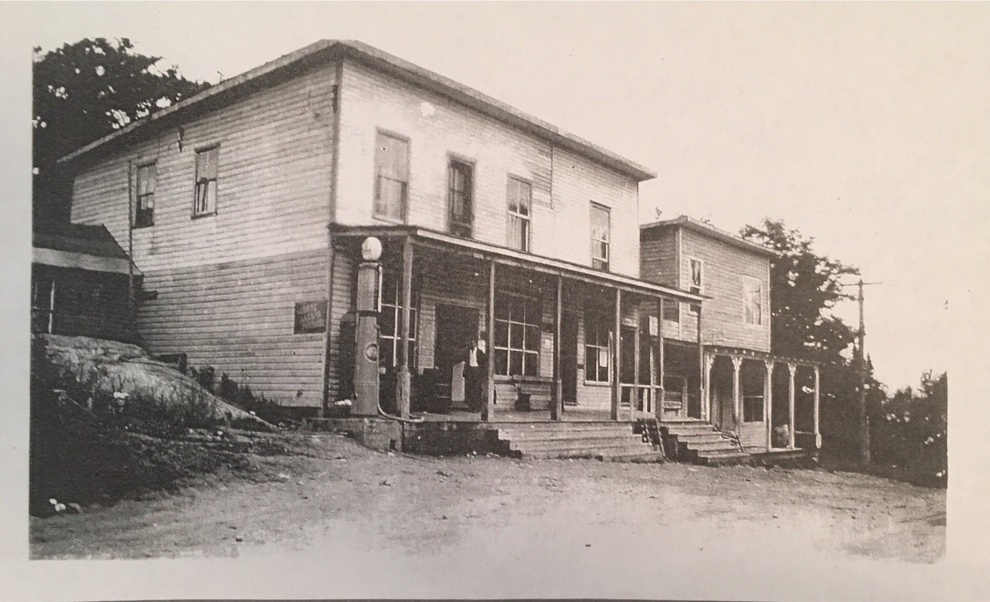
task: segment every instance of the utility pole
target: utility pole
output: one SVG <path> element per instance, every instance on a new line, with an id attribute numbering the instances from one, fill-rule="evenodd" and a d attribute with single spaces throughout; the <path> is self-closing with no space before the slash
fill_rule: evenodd
<path id="1" fill-rule="evenodd" d="M 858 283 L 859 318 L 858 347 L 859 387 L 859 415 L 860 437 L 860 455 L 862 464 L 867 467 L 871 462 L 869 418 L 867 410 L 866 391 L 867 370 L 864 345 L 865 339 L 864 298 L 864 283 L 861 277 Z"/>
<path id="2" fill-rule="evenodd" d="M 879 282 L 864 283 L 861 277 L 854 285 L 858 287 L 859 321 L 859 326 L 857 335 L 858 341 L 855 358 L 859 380 L 858 410 L 860 459 L 862 465 L 868 466 L 871 462 L 870 434 L 866 395 L 867 370 L 865 348 L 864 286 L 883 284 Z M 844 286 L 853 286 L 853 284 L 841 285 Z"/>

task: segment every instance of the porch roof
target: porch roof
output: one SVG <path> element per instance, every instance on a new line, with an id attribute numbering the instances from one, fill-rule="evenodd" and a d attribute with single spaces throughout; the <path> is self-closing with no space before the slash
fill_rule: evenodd
<path id="1" fill-rule="evenodd" d="M 705 347 L 706 352 L 725 355 L 732 355 L 747 358 L 758 359 L 807 366 L 823 366 L 823 362 L 806 359 L 774 355 L 768 352 L 754 350 L 736 347 L 721 345 L 712 345 L 706 344 Z"/>
<path id="2" fill-rule="evenodd" d="M 347 226 L 339 224 L 330 224 L 330 229 L 334 234 L 352 237 L 411 238 L 415 244 L 447 251 L 458 251 L 479 259 L 489 259 L 504 265 L 510 265 L 599 285 L 619 288 L 629 292 L 696 303 L 712 298 L 618 274 L 596 270 L 589 267 L 557 259 L 523 252 L 479 241 L 462 238 L 420 227 L 403 225 L 387 226 Z"/>

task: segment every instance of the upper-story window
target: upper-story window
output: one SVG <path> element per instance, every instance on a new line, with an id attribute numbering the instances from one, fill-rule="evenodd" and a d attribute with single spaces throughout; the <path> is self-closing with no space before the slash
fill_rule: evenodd
<path id="1" fill-rule="evenodd" d="M 531 185 L 525 181 L 510 177 L 508 181 L 507 195 L 508 199 L 508 247 L 528 252 L 530 247 L 531 203 Z"/>
<path id="2" fill-rule="evenodd" d="M 703 283 L 704 265 L 702 261 L 698 259 L 690 258 L 689 261 L 690 277 L 690 281 L 688 290 L 693 294 L 701 295 L 703 290 Z M 696 315 L 701 308 L 701 304 L 690 304 L 690 313 Z"/>
<path id="3" fill-rule="evenodd" d="M 745 324 L 756 325 L 762 325 L 764 319 L 762 299 L 763 297 L 763 286 L 761 282 L 755 279 L 747 278 L 744 281 L 744 320 Z"/>
<path id="4" fill-rule="evenodd" d="M 217 181 L 219 150 L 218 146 L 196 152 L 196 178 L 193 214 L 195 216 L 212 214 L 216 212 L 217 194 Z"/>
<path id="5" fill-rule="evenodd" d="M 610 258 L 610 209 L 592 202 L 591 207 L 591 245 L 592 267 L 599 270 L 609 271 Z"/>
<path id="6" fill-rule="evenodd" d="M 138 228 L 152 226 L 154 222 L 154 204 L 157 174 L 156 173 L 156 164 L 141 165 L 137 169 L 137 191 L 133 227 Z"/>
<path id="7" fill-rule="evenodd" d="M 408 140 L 384 133 L 379 131 L 376 138 L 375 179 L 375 192 L 374 213 L 375 217 L 396 221 L 401 221 L 405 218 L 408 191 L 409 173 L 409 144 Z"/>
<path id="8" fill-rule="evenodd" d="M 472 237 L 473 211 L 473 166 L 468 163 L 451 158 L 448 170 L 448 192 L 450 232 L 457 236 Z"/>

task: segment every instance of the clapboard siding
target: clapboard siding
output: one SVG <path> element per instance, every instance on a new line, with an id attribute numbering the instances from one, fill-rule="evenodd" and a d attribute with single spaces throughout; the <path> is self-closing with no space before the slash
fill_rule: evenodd
<path id="1" fill-rule="evenodd" d="M 667 235 L 644 235 L 641 240 L 640 250 L 641 256 L 641 278 L 653 282 L 672 287 L 678 287 L 678 275 L 676 255 L 676 238 L 672 231 Z"/>
<path id="2" fill-rule="evenodd" d="M 764 422 L 745 422 L 740 424 L 739 433 L 739 441 L 741 446 L 746 449 L 766 449 L 766 426 Z"/>
<path id="3" fill-rule="evenodd" d="M 294 309 L 297 302 L 326 300 L 327 254 L 325 249 L 259 259 L 154 271 L 145 275 L 145 288 L 157 291 L 157 298 L 143 302 L 137 313 L 146 345 L 154 353 L 187 353 L 190 366 L 209 365 L 240 383 L 250 385 L 254 392 L 287 404 L 302 406 L 317 406 L 322 399 L 324 337 L 321 333 L 294 334 Z"/>
<path id="4" fill-rule="evenodd" d="M 737 347 L 770 352 L 770 296 L 768 276 L 768 258 L 687 229 L 681 229 L 681 283 L 690 283 L 690 259 L 695 258 L 703 261 L 703 293 L 714 298 L 704 303 L 702 330 L 704 343 Z M 762 284 L 763 321 L 759 326 L 746 324 L 744 318 L 744 278 L 754 278 Z M 696 317 L 689 313 L 687 304 L 682 304 L 682 327 L 692 331 L 696 329 Z"/>
<path id="5" fill-rule="evenodd" d="M 127 249 L 128 161 L 136 165 L 155 161 L 157 172 L 154 225 L 133 231 L 133 258 L 144 273 L 178 268 L 326 248 L 326 225 L 329 221 L 329 190 L 333 115 L 330 104 L 334 70 L 327 66 L 273 87 L 246 96 L 242 101 L 184 124 L 180 129 L 170 130 L 115 154 L 76 175 L 72 216 L 77 223 L 105 224 L 121 245 Z M 217 215 L 192 218 L 196 150 L 219 144 Z"/>
<path id="6" fill-rule="evenodd" d="M 533 184 L 532 252 L 585 265 L 591 265 L 590 226 L 590 202 L 606 205 L 612 210 L 612 271 L 638 277 L 638 183 L 633 179 L 569 151 L 553 148 L 548 142 L 421 89 L 397 81 L 361 65 L 345 61 L 342 86 L 341 143 L 338 221 L 347 224 L 375 223 L 373 212 L 375 140 L 378 129 L 409 138 L 410 174 L 407 223 L 442 231 L 447 231 L 447 168 L 450 154 L 474 163 L 475 239 L 498 245 L 507 245 L 507 187 L 509 176 L 525 179 Z"/>
<path id="7" fill-rule="evenodd" d="M 692 258 L 703 261 L 703 294 L 713 298 L 703 303 L 702 340 L 707 344 L 731 346 L 768 352 L 770 348 L 770 318 L 769 261 L 766 256 L 746 250 L 687 228 L 669 226 L 645 230 L 642 239 L 642 279 L 686 289 L 690 280 L 690 262 Z M 745 278 L 754 278 L 763 285 L 763 324 L 749 325 L 744 322 L 744 282 Z M 679 324 L 665 323 L 664 335 L 686 341 L 697 341 L 697 318 L 690 310 L 690 304 L 681 303 Z"/>

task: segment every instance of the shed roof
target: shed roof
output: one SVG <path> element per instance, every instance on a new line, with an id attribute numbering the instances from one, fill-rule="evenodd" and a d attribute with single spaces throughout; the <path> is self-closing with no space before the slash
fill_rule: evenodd
<path id="1" fill-rule="evenodd" d="M 779 252 L 754 242 L 747 240 L 699 220 L 684 215 L 675 218 L 640 225 L 641 238 L 661 229 L 671 227 L 682 227 L 722 241 L 726 243 L 751 252 L 771 256 L 778 256 Z"/>
<path id="2" fill-rule="evenodd" d="M 33 232 L 33 263 L 68 268 L 76 268 L 102 272 L 131 273 L 139 276 L 141 271 L 131 264 L 127 254 L 103 225 L 86 225 L 69 223 L 60 225 L 53 229 Z"/>
<path id="3" fill-rule="evenodd" d="M 642 181 L 657 177 L 654 171 L 462 84 L 358 41 L 350 40 L 322 40 L 215 85 L 198 94 L 136 121 L 60 159 L 64 164 L 108 152 L 140 136 L 178 125 L 196 116 L 234 102 L 253 90 L 274 86 L 293 77 L 306 69 L 342 58 L 352 59 L 458 102 L 508 124 L 515 126 Z"/>

